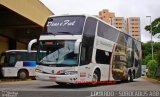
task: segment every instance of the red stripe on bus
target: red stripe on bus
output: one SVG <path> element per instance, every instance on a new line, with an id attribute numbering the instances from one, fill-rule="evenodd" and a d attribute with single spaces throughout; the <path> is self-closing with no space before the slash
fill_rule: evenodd
<path id="1" fill-rule="evenodd" d="M 56 77 L 53 77 L 49 76 L 49 79 L 52 80 L 56 80 Z"/>
<path id="2" fill-rule="evenodd" d="M 114 80 L 109 80 L 111 81 L 99 81 L 95 83 L 97 84 L 116 84 L 118 82 Z M 89 81 L 84 81 L 76 80 L 75 83 L 78 84 L 93 84 L 95 82 Z"/>
<path id="3" fill-rule="evenodd" d="M 86 77 L 86 73 L 80 73 L 80 77 Z"/>

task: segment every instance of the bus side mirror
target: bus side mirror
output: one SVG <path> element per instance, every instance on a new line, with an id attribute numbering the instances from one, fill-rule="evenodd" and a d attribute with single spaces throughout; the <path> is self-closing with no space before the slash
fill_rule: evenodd
<path id="1" fill-rule="evenodd" d="M 75 43 L 75 48 L 74 53 L 77 54 L 79 53 L 79 49 L 81 41 L 81 40 L 78 39 Z"/>
<path id="2" fill-rule="evenodd" d="M 32 45 L 37 42 L 37 39 L 34 39 L 30 41 L 28 45 L 28 52 L 31 52 Z"/>

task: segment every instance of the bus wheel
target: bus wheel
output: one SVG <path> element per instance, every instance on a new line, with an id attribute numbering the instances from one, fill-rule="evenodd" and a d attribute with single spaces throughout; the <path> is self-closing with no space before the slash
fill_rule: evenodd
<path id="1" fill-rule="evenodd" d="M 18 73 L 18 77 L 19 79 L 23 79 L 23 80 L 27 78 L 28 76 L 28 72 L 25 70 L 20 70 Z"/>
<path id="2" fill-rule="evenodd" d="M 129 72 L 128 75 L 128 80 L 131 82 L 133 82 L 133 76 L 132 72 Z"/>
<path id="3" fill-rule="evenodd" d="M 92 81 L 92 85 L 96 85 L 98 82 L 99 80 L 100 82 L 100 74 L 98 70 L 96 70 L 95 72 L 94 70 Z"/>
<path id="4" fill-rule="evenodd" d="M 133 79 L 137 78 L 136 77 L 135 74 L 135 70 L 133 70 Z"/>

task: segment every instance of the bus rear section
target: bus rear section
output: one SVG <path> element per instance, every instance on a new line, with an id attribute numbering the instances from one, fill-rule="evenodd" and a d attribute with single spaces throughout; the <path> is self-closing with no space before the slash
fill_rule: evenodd
<path id="1" fill-rule="evenodd" d="M 5 77 L 17 77 L 21 79 L 25 79 L 29 77 L 33 77 L 35 76 L 36 60 L 35 62 L 36 58 L 36 51 L 33 51 L 29 53 L 28 54 L 27 50 L 10 50 L 6 51 L 2 53 L 1 54 L 0 60 L 1 62 L 2 76 Z"/>

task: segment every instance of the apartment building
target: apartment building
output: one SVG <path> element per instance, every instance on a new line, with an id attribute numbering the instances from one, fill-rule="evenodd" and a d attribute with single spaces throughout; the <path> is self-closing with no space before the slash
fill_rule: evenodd
<path id="1" fill-rule="evenodd" d="M 99 18 L 100 18 L 106 22 L 111 24 L 112 20 L 112 18 L 116 17 L 115 16 L 115 13 L 111 12 L 110 13 L 108 9 L 104 9 L 101 11 L 99 11 Z"/>
<path id="2" fill-rule="evenodd" d="M 138 17 L 131 17 L 127 18 L 121 17 L 116 17 L 114 12 L 109 12 L 109 11 L 108 9 L 104 9 L 101 11 L 99 11 L 99 18 L 100 18 L 106 22 L 110 24 L 124 32 L 128 33 L 134 37 L 135 39 L 140 40 L 141 40 L 140 29 L 140 18 Z"/>
<path id="3" fill-rule="evenodd" d="M 140 18 L 138 17 L 130 17 L 126 19 L 126 29 L 127 27 L 126 31 L 136 39 L 141 40 L 140 35 L 141 37 L 140 32 Z"/>
<path id="4" fill-rule="evenodd" d="M 112 25 L 124 32 L 126 32 L 125 27 L 125 21 L 124 17 L 114 17 L 112 20 L 111 26 Z"/>

